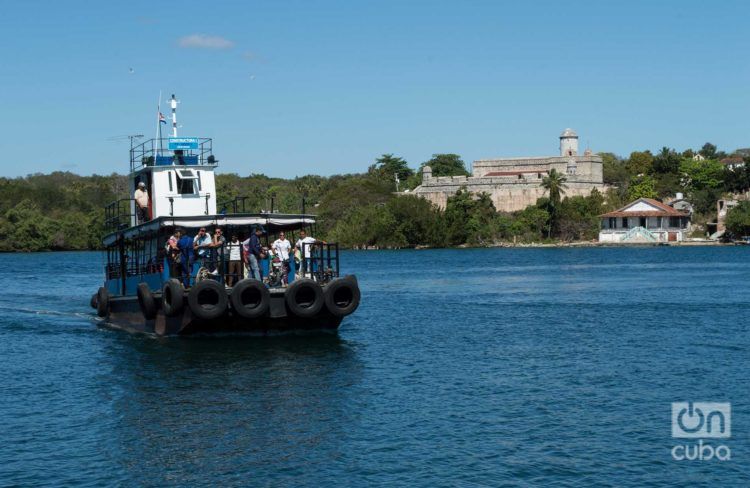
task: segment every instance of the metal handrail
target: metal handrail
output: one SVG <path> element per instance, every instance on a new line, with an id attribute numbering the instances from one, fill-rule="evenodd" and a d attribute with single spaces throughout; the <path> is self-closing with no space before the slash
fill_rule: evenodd
<path id="1" fill-rule="evenodd" d="M 105 218 L 104 225 L 107 230 L 118 230 L 124 228 L 129 227 L 135 215 L 130 209 L 135 207 L 130 203 L 135 201 L 135 199 L 129 198 L 122 198 L 112 202 L 105 207 Z M 128 204 L 123 206 L 123 202 Z"/>
<path id="2" fill-rule="evenodd" d="M 153 166 L 157 161 L 156 157 L 165 157 L 174 159 L 172 164 L 181 164 L 179 160 L 184 160 L 184 158 L 196 158 L 197 165 L 214 165 L 218 162 L 214 157 L 212 151 L 212 138 L 198 138 L 198 149 L 187 149 L 174 151 L 167 149 L 169 138 L 152 138 L 142 143 L 132 147 L 130 150 L 130 171 L 133 172 L 137 169 L 146 166 Z"/>
<path id="3" fill-rule="evenodd" d="M 241 213 L 247 213 L 247 200 L 250 198 L 246 196 L 238 196 L 233 199 L 220 202 L 217 206 L 219 213 L 230 213 L 234 214 Z M 229 211 L 229 206 L 231 206 L 232 212 Z"/>
<path id="4" fill-rule="evenodd" d="M 325 283 L 339 276 L 340 267 L 338 243 L 325 243 L 321 241 L 313 243 L 303 243 L 303 248 L 301 251 L 301 257 L 300 276 L 311 278 L 320 282 Z M 311 257 L 307 258 L 308 254 Z"/>

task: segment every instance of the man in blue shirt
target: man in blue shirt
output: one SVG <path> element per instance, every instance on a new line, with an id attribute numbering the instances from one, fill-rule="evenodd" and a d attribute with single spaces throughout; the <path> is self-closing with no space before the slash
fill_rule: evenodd
<path id="1" fill-rule="evenodd" d="M 193 245 L 193 238 L 185 233 L 181 237 L 177 242 L 177 247 L 181 255 L 181 264 L 183 283 L 186 288 L 190 285 L 191 269 L 193 261 L 193 256 L 194 252 Z"/>
<path id="2" fill-rule="evenodd" d="M 262 280 L 262 276 L 259 264 L 261 258 L 262 250 L 260 239 L 263 233 L 262 227 L 258 226 L 248 239 L 244 240 L 242 244 L 246 253 L 245 262 L 250 271 L 250 275 L 253 279 Z"/>

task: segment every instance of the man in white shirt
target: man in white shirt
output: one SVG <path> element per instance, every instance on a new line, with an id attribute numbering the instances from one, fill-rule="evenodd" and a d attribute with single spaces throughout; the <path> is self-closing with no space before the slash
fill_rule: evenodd
<path id="1" fill-rule="evenodd" d="M 313 268 L 311 259 L 312 251 L 312 246 L 309 244 L 321 243 L 326 244 L 326 241 L 320 241 L 307 235 L 305 230 L 301 229 L 299 233 L 299 238 L 295 245 L 294 249 L 295 253 L 299 250 L 301 253 L 301 271 L 303 276 L 310 276 Z"/>
<path id="2" fill-rule="evenodd" d="M 275 255 L 278 256 L 282 263 L 282 285 L 284 286 L 288 285 L 288 276 L 290 268 L 289 261 L 289 255 L 291 248 L 291 243 L 285 238 L 285 234 L 283 231 L 279 233 L 278 239 L 273 242 L 271 247 Z"/>
<path id="3" fill-rule="evenodd" d="M 134 197 L 136 208 L 137 223 L 143 223 L 149 220 L 149 214 L 148 210 L 149 206 L 149 198 L 145 183 L 140 181 L 137 188 L 134 193 Z"/>
<path id="4" fill-rule="evenodd" d="M 237 282 L 243 278 L 242 261 L 242 245 L 236 234 L 233 234 L 230 242 L 227 246 L 228 252 L 228 272 L 226 276 L 226 282 L 227 286 L 234 286 Z"/>
<path id="5" fill-rule="evenodd" d="M 213 244 L 211 236 L 206 230 L 205 228 L 201 228 L 195 238 L 194 237 L 193 246 L 194 250 L 201 262 L 201 266 L 205 267 L 207 263 L 206 261 L 210 256 L 210 250 Z"/>

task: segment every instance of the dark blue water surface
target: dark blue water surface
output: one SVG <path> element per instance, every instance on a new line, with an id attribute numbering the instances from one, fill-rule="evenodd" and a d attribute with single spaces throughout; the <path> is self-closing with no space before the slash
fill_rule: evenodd
<path id="1" fill-rule="evenodd" d="M 29 485 L 258 486 L 269 485 L 405 485 L 670 486 L 677 485 L 748 486 L 750 482 L 750 338 L 748 334 L 750 248 L 631 248 L 454 250 L 350 252 L 343 255 L 343 267 L 359 276 L 363 301 L 356 314 L 345 319 L 338 336 L 200 339 L 155 339 L 98 326 L 87 301 L 100 284 L 102 259 L 99 253 L 0 255 L 0 485 Z M 687 441 L 671 438 L 671 401 L 732 402 L 732 438 L 712 442 L 730 447 L 732 460 L 674 461 L 670 449 Z"/>

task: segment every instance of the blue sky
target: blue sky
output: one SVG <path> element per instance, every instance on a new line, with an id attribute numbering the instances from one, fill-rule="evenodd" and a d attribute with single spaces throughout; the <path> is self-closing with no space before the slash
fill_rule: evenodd
<path id="1" fill-rule="evenodd" d="M 311 173 L 324 175 L 363 171 L 381 153 L 396 153 L 415 167 L 437 152 L 458 152 L 466 162 L 487 157 L 555 154 L 560 132 L 566 127 L 577 129 L 584 147 L 626 155 L 640 149 L 697 148 L 708 140 L 727 150 L 750 146 L 750 30 L 750 2 L 646 1 L 611 2 L 570 1 L 284 1 L 150 2 L 5 1 L 0 19 L 0 120 L 3 177 L 65 169 L 81 174 L 123 172 L 127 169 L 127 141 L 109 141 L 114 136 L 138 133 L 153 136 L 158 92 L 178 94 L 180 135 L 212 136 L 221 171 L 289 177 Z"/>

